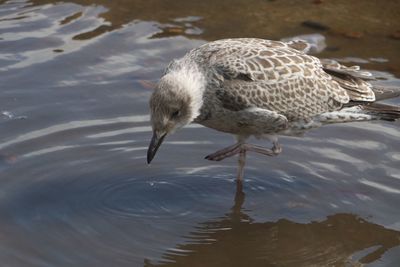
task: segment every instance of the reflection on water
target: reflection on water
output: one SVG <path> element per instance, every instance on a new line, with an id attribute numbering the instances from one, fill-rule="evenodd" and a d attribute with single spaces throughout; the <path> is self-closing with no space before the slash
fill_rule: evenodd
<path id="1" fill-rule="evenodd" d="M 234 205 L 229 213 L 217 220 L 202 222 L 187 236 L 188 241 L 167 251 L 163 257 L 163 263 L 156 264 L 146 261 L 144 266 L 295 266 L 357 266 L 379 260 L 386 251 L 400 244 L 400 232 L 387 229 L 381 226 L 367 221 L 352 214 L 339 213 L 332 215 L 321 221 L 315 221 L 303 224 L 284 219 L 273 222 L 257 223 L 244 211 L 243 207 L 245 196 L 239 183 L 237 190 Z"/>
<path id="2" fill-rule="evenodd" d="M 252 36 L 278 39 L 300 34 L 319 33 L 326 37 L 327 49 L 320 55 L 371 69 L 386 84 L 399 86 L 399 41 L 388 36 L 400 27 L 396 12 L 400 5 L 395 1 L 382 2 L 314 1 L 201 1 L 89 1 L 79 0 L 59 2 L 46 0 L 20 1 L 0 1 L 0 261 L 7 266 L 295 266 L 347 265 L 397 266 L 400 260 L 398 204 L 400 200 L 399 152 L 400 124 L 384 122 L 362 123 L 329 126 L 307 133 L 302 137 L 281 139 L 286 151 L 278 158 L 267 158 L 249 154 L 243 191 L 239 189 L 232 209 L 232 200 L 235 190 L 236 159 L 213 163 L 202 160 L 204 156 L 231 143 L 226 135 L 193 124 L 166 140 L 152 166 L 145 165 L 145 152 L 151 135 L 147 103 L 152 86 L 170 60 L 211 39 L 239 36 Z M 329 30 L 323 31 L 302 26 L 303 21 L 314 21 L 329 26 Z M 399 104 L 398 98 L 390 102 Z"/>
<path id="3" fill-rule="evenodd" d="M 203 1 L 171 0 L 162 1 L 156 0 L 145 1 L 137 0 L 119 0 L 115 1 L 97 0 L 97 5 L 107 9 L 100 11 L 99 16 L 104 20 L 90 30 L 73 37 L 77 39 L 88 39 L 121 27 L 135 20 L 154 21 L 162 22 L 162 25 L 158 25 L 160 32 L 156 33 L 154 37 L 181 36 L 210 40 L 232 37 L 254 37 L 274 39 L 297 35 L 301 33 L 311 33 L 316 30 L 302 26 L 303 21 L 315 21 L 331 29 L 326 33 L 332 50 L 341 57 L 350 56 L 361 57 L 368 62 L 375 59 L 387 59 L 394 51 L 398 50 L 398 40 L 390 38 L 400 27 L 397 10 L 400 8 L 400 4 L 396 1 L 387 1 L 383 7 L 380 0 L 369 1 L 368 3 L 354 1 L 350 3 L 344 0 L 336 1 L 326 1 L 322 4 L 315 4 L 319 1 L 298 1 L 294 0 L 276 1 L 254 0 L 229 0 L 217 1 L 207 0 Z M 400 75 L 399 67 L 400 63 L 399 57 L 393 57 L 383 70 L 390 71 Z M 85 0 L 69 0 L 72 2 L 83 6 L 80 12 L 84 12 L 94 2 Z M 53 0 L 34 0 L 34 4 L 44 4 L 53 3 Z M 329 51 L 322 56 L 333 57 Z M 78 11 L 69 16 L 76 17 Z"/>

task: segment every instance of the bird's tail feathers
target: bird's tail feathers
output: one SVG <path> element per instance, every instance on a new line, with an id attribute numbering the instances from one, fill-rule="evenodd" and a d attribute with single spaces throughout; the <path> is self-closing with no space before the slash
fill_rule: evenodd
<path id="1" fill-rule="evenodd" d="M 389 121 L 394 121 L 398 119 L 400 119 L 400 106 L 398 106 L 387 104 L 374 102 L 367 105 L 364 105 L 360 106 L 364 113 L 368 114 L 376 118 L 377 119 Z"/>
<path id="2" fill-rule="evenodd" d="M 400 88 L 393 86 L 385 86 L 377 84 L 373 84 L 372 89 L 375 95 L 375 101 L 379 101 L 393 98 L 400 97 Z"/>
<path id="3" fill-rule="evenodd" d="M 394 121 L 400 119 L 400 106 L 393 105 L 374 102 L 373 103 L 354 105 L 355 106 L 345 107 L 340 110 L 321 114 L 316 117 L 317 121 L 323 124 L 342 123 L 349 122 L 364 121 L 379 120 Z"/>

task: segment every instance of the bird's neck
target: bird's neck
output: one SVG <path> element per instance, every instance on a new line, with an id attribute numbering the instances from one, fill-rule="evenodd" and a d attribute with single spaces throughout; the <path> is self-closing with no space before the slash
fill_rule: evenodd
<path id="1" fill-rule="evenodd" d="M 178 83 L 178 87 L 183 91 L 180 93 L 188 94 L 190 99 L 190 105 L 192 112 L 191 120 L 193 120 L 200 115 L 200 110 L 203 104 L 203 97 L 206 86 L 206 80 L 204 75 L 197 66 L 196 64 L 193 64 L 189 66 L 182 66 L 178 69 L 174 69 L 167 73 L 168 79 L 171 79 Z"/>

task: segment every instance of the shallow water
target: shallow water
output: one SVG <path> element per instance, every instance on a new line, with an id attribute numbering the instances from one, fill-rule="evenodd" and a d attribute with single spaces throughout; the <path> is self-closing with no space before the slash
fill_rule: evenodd
<path id="1" fill-rule="evenodd" d="M 235 184 L 236 159 L 215 163 L 202 159 L 206 155 L 233 142 L 226 135 L 197 125 L 191 125 L 167 139 L 150 167 L 144 162 L 150 134 L 147 105 L 151 84 L 157 80 L 168 61 L 209 40 L 226 37 L 251 36 L 278 39 L 306 33 L 321 33 L 326 37 L 327 49 L 318 56 L 333 58 L 372 70 L 387 84 L 400 86 L 400 41 L 389 37 L 400 29 L 398 1 L 351 1 L 321 1 L 306 1 L 166 1 L 153 0 L 143 1 L 21 1 L 0 1 L 0 260 L 4 266 L 357 266 L 361 263 L 371 266 L 398 266 L 400 262 L 400 216 L 397 208 L 400 198 L 400 122 L 376 122 L 329 126 L 312 131 L 300 138 L 281 138 L 284 151 L 278 158 L 267 158 L 249 153 L 243 190 Z M 330 26 L 329 30 L 322 31 L 301 26 L 306 19 Z M 400 104 L 399 98 L 390 102 Z"/>

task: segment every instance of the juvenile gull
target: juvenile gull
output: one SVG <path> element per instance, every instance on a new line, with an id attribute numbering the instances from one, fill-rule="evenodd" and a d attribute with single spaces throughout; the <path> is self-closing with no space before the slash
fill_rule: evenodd
<path id="1" fill-rule="evenodd" d="M 400 90 L 373 85 L 368 81 L 373 79 L 371 73 L 360 70 L 359 66 L 346 67 L 333 60 L 324 60 L 305 54 L 310 46 L 303 41 L 282 42 L 251 38 L 220 40 L 208 43 L 190 51 L 183 57 L 170 63 L 155 89 L 150 99 L 151 119 L 153 134 L 146 159 L 150 163 L 166 135 L 192 122 L 198 123 L 210 128 L 236 135 L 237 143 L 207 156 L 206 159 L 218 161 L 240 153 L 240 161 L 243 165 L 246 151 L 252 151 L 270 156 L 278 155 L 281 151 L 277 135 L 296 135 L 306 130 L 330 123 L 376 120 L 394 120 L 400 117 L 400 107 L 377 103 L 376 101 L 399 96 Z M 245 143 L 246 139 L 251 136 L 270 139 L 273 145 L 271 149 Z"/>

